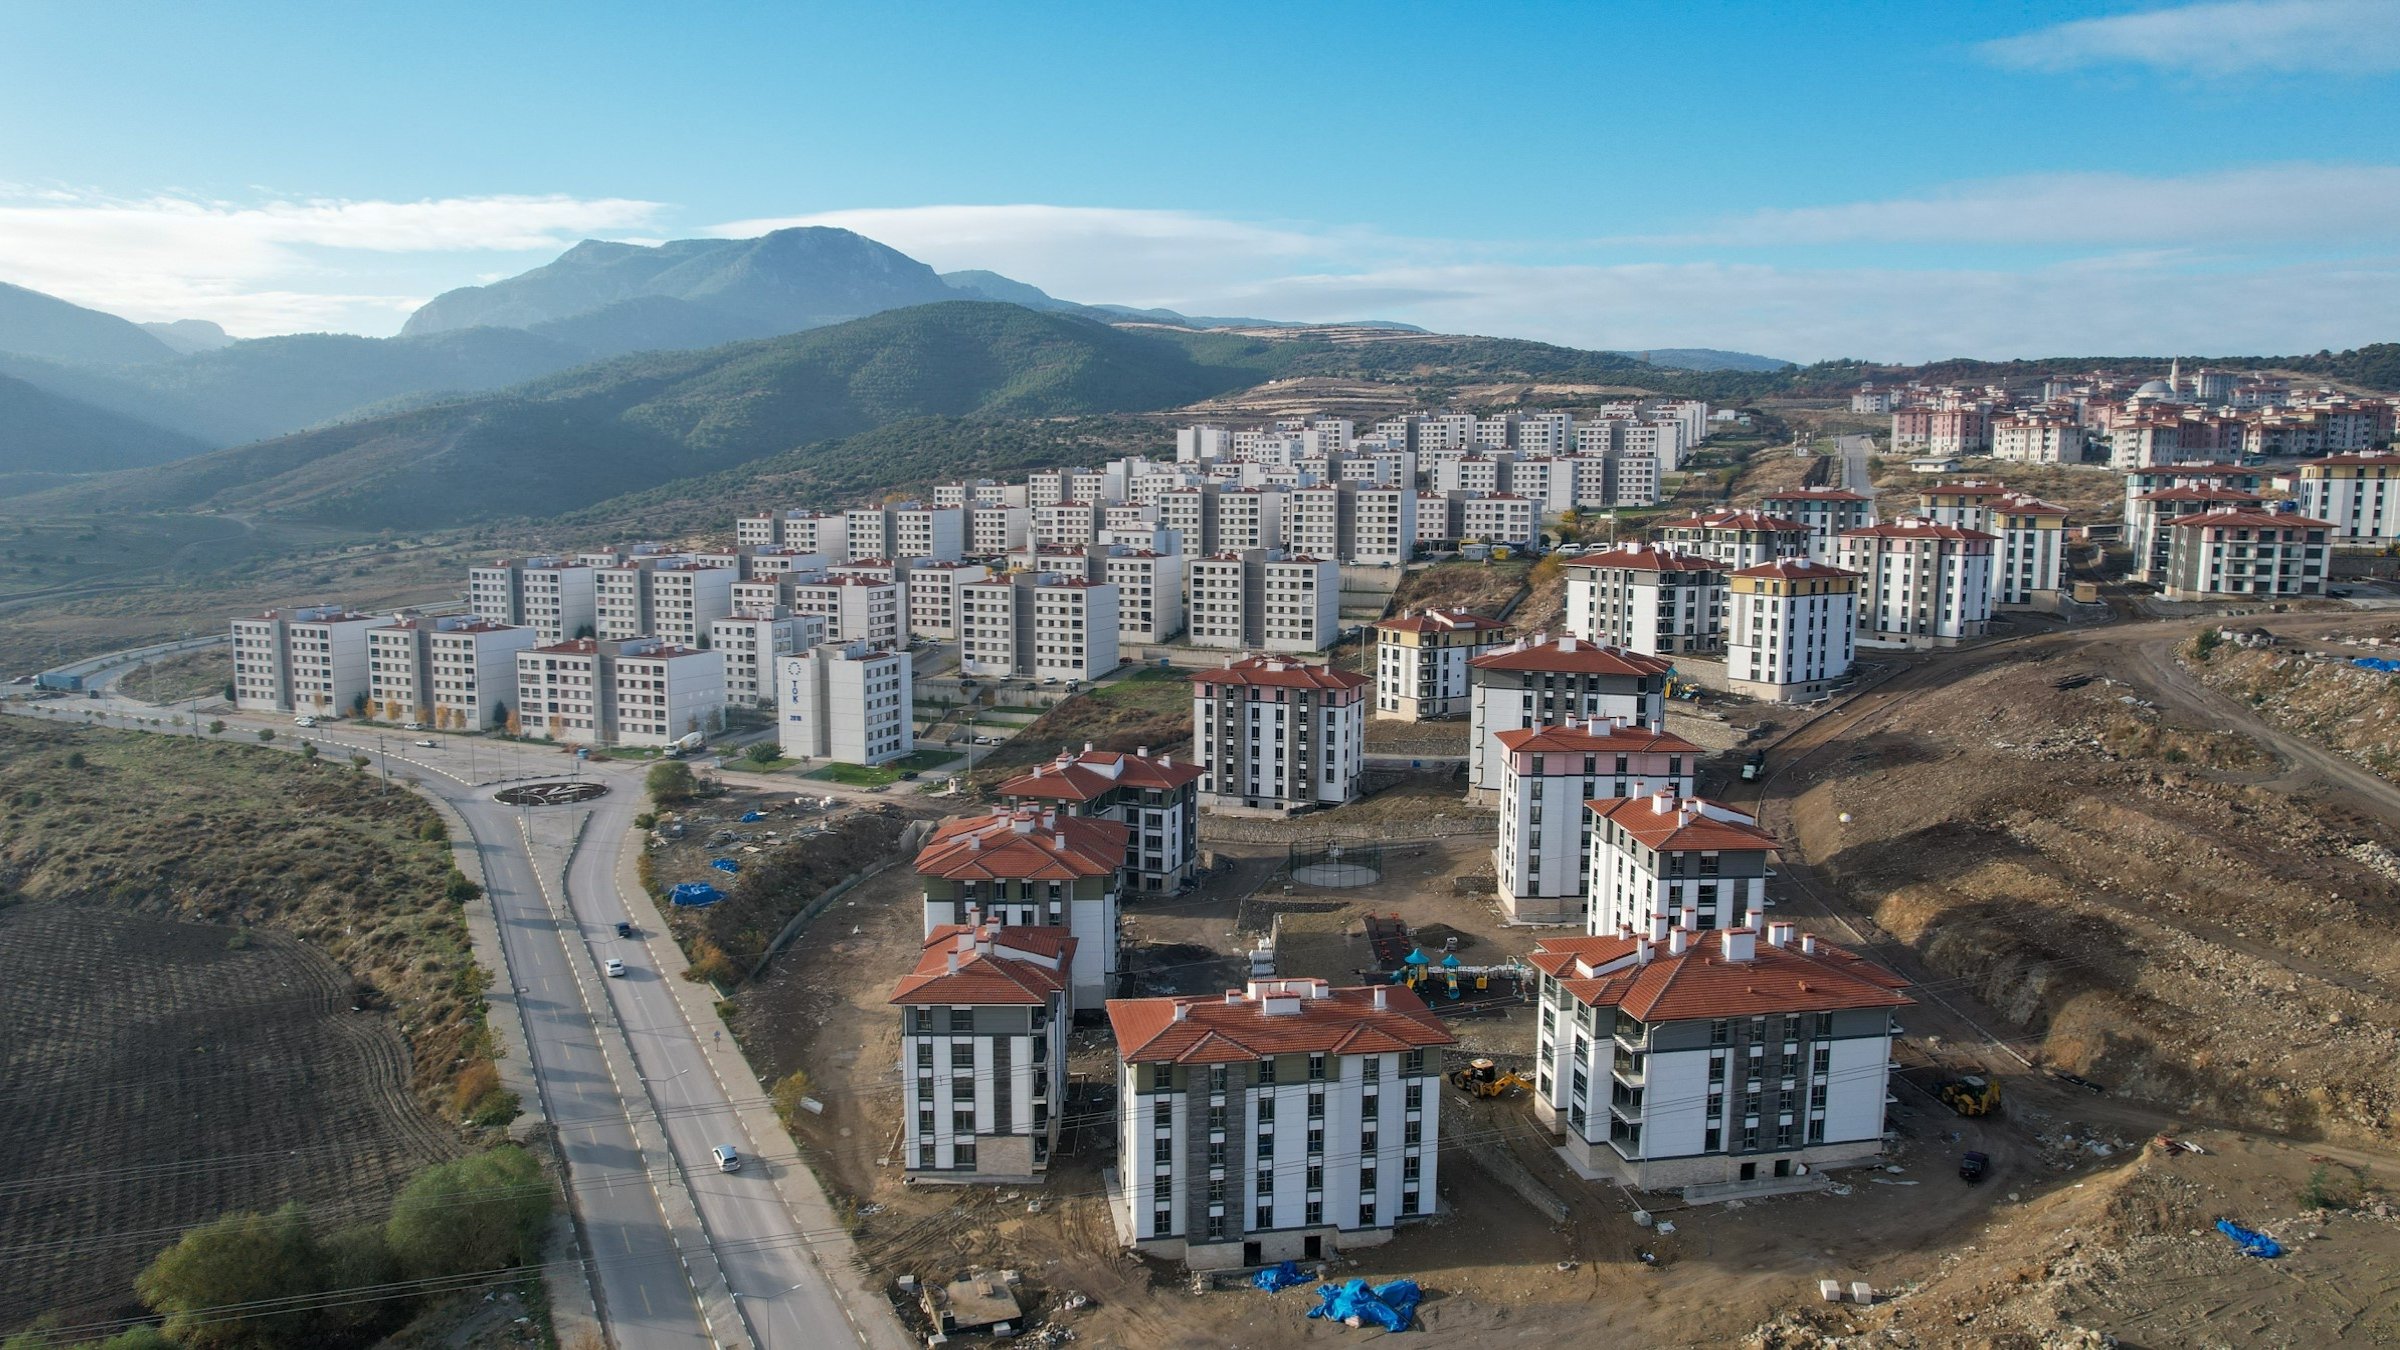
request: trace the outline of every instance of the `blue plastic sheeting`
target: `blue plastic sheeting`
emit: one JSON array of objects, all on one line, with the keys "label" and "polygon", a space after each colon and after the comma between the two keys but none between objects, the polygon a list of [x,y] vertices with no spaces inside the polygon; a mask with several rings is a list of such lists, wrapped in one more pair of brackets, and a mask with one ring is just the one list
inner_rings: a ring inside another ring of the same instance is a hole
[{"label": "blue plastic sheeting", "polygon": [[696,907],[717,903],[725,897],[718,889],[705,883],[683,883],[675,886],[671,893],[671,903],[677,906]]},{"label": "blue plastic sheeting", "polygon": [[1309,1277],[1303,1274],[1296,1262],[1284,1261],[1278,1265],[1260,1270],[1254,1277],[1255,1287],[1270,1293],[1280,1292],[1285,1289],[1308,1283]]},{"label": "blue plastic sheeting", "polygon": [[711,861],[711,866],[716,869],[730,874],[739,872],[740,868],[738,863],[733,860],[724,858],[719,858]]},{"label": "blue plastic sheeting", "polygon": [[2400,672],[2400,660],[2384,658],[2356,658],[2350,663],[2356,667],[2388,673]]},{"label": "blue plastic sheeting", "polygon": [[2245,1254],[2264,1259],[2273,1259],[2283,1255],[2284,1249],[2276,1240],[2265,1234],[2239,1226],[2226,1219],[2220,1219],[2215,1223],[2215,1228],[2237,1244]]},{"label": "blue plastic sheeting", "polygon": [[1364,1279],[1353,1278],[1342,1285],[1322,1285],[1318,1287],[1319,1305],[1306,1313],[1307,1317],[1347,1323],[1354,1316],[1362,1324],[1373,1323],[1393,1332],[1406,1331],[1413,1322],[1413,1314],[1422,1297],[1419,1287],[1414,1281],[1398,1280],[1370,1288]]},{"label": "blue plastic sheeting", "polygon": [[765,820],[764,814],[757,811],[750,811],[740,817],[740,823],[758,823]]}]

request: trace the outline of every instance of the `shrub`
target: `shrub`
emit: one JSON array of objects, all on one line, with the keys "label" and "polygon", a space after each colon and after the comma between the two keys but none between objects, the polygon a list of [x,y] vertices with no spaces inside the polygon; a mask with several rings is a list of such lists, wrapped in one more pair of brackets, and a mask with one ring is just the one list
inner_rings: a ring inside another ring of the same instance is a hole
[{"label": "shrub", "polygon": [[398,1196],[385,1229],[386,1240],[404,1275],[417,1278],[496,1270],[534,1260],[553,1205],[552,1188],[532,1155],[512,1145],[428,1169],[410,1181]]},{"label": "shrub", "polygon": [[696,790],[696,781],[689,767],[681,762],[667,761],[655,765],[649,770],[645,780],[646,788],[654,803],[661,806],[679,804],[691,800]]},{"label": "shrub", "polygon": [[212,735],[222,734],[226,728],[226,724],[221,718],[210,721],[206,729]]},{"label": "shrub", "polygon": [[769,741],[753,742],[744,752],[745,758],[755,764],[768,764],[780,758],[780,749],[776,743]]},{"label": "shrub", "polygon": [[452,903],[462,905],[472,902],[483,894],[482,888],[453,867],[445,887],[445,898]]},{"label": "shrub", "polygon": [[418,831],[418,838],[428,843],[448,843],[448,834],[446,828],[439,820],[428,820]]},{"label": "shrub", "polygon": [[353,754],[350,758],[350,764],[355,768],[363,770],[371,765],[371,759],[363,754]]},{"label": "shrub", "polygon": [[770,1094],[774,1108],[788,1130],[796,1127],[796,1117],[802,1113],[801,1100],[809,1095],[811,1084],[809,1077],[804,1070],[795,1069],[776,1083]]},{"label": "shrub", "polygon": [[311,1314],[307,1310],[231,1317],[218,1310],[227,1306],[304,1295],[318,1289],[320,1252],[296,1203],[270,1214],[234,1214],[191,1231],[152,1261],[134,1281],[143,1304],[165,1316],[164,1334],[186,1350],[232,1350],[236,1348],[307,1344]]},{"label": "shrub", "polygon": [[65,766],[71,770],[83,770],[86,766],[86,756],[80,751],[73,751],[66,757]]},{"label": "shrub", "polygon": [[275,731],[271,728],[261,728],[256,734],[259,741],[263,743],[272,742],[275,738]]},{"label": "shrub", "polygon": [[302,745],[300,752],[304,759],[313,760],[319,756],[319,750],[316,744],[312,742],[307,742]]},{"label": "shrub", "polygon": [[499,1078],[496,1065],[487,1060],[479,1060],[469,1064],[459,1075],[454,1085],[453,1096],[454,1109],[463,1116],[483,1097],[499,1088]]},{"label": "shrub", "polygon": [[647,831],[655,828],[658,818],[655,812],[645,812],[637,815],[634,819],[634,824],[637,829]]}]

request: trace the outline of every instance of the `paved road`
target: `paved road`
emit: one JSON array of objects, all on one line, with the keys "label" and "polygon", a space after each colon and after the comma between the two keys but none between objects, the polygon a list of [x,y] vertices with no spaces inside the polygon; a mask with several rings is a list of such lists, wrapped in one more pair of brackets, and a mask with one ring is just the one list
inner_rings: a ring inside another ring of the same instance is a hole
[{"label": "paved road", "polygon": [[1874,451],[1875,441],[1870,435],[1843,435],[1836,438],[1837,452],[1842,458],[1842,481],[1840,486],[1849,491],[1872,498],[1877,495],[1877,490],[1871,480],[1870,457]]}]

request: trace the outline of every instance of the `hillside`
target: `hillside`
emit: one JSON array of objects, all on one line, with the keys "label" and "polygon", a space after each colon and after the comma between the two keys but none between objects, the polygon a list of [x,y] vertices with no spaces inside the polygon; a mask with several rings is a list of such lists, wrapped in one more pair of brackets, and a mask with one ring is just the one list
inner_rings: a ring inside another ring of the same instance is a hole
[{"label": "hillside", "polygon": [[18,286],[0,283],[0,352],[57,361],[105,365],[127,365],[162,360],[173,355],[173,349],[141,327],[117,317]]},{"label": "hillside", "polygon": [[134,419],[45,391],[21,380],[0,376],[0,450],[0,475],[35,473],[91,473],[163,463],[206,451],[204,443]]},{"label": "hillside", "polygon": [[[609,498],[916,417],[1027,418],[1168,408],[1255,381],[1260,375],[1233,351],[1204,360],[1174,343],[1068,316],[1039,314],[1011,305],[952,300],[790,336],[693,353],[656,353],[595,364],[489,396],[331,427],[20,498],[13,512],[239,510],[325,524],[410,530],[572,511]],[[866,466],[862,487],[891,465]]]}]

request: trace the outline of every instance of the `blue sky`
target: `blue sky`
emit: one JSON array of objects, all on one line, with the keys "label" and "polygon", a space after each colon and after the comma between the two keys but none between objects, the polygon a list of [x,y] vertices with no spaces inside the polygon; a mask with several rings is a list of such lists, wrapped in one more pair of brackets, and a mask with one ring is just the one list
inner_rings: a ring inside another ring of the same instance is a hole
[{"label": "blue sky", "polygon": [[2286,351],[2393,339],[2400,283],[2400,0],[2245,0],[2207,4],[739,5],[76,5],[0,0],[0,278],[139,318],[208,317],[243,335],[322,328],[386,334],[432,293],[536,266],[576,239],[739,234],[794,222],[847,224],[944,269],[987,266],[1071,298],[1295,318],[1390,317],[1434,327],[1621,348],[1711,344],[1796,358]]}]

